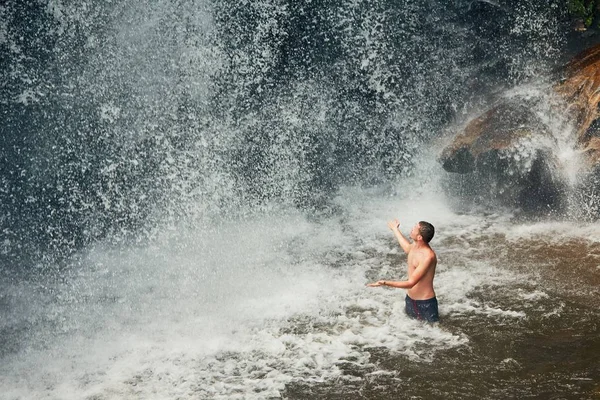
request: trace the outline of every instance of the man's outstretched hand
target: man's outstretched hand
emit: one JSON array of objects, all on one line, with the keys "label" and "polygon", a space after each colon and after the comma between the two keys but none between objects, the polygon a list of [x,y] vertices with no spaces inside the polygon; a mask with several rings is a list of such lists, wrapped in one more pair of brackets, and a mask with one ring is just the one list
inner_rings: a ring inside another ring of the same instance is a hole
[{"label": "man's outstretched hand", "polygon": [[393,231],[394,230],[399,229],[399,227],[400,223],[398,219],[396,219],[389,221],[387,224],[389,228]]},{"label": "man's outstretched hand", "polygon": [[384,285],[384,281],[382,280],[380,281],[379,281],[372,283],[367,284],[366,286],[371,287],[375,287],[382,286]]}]

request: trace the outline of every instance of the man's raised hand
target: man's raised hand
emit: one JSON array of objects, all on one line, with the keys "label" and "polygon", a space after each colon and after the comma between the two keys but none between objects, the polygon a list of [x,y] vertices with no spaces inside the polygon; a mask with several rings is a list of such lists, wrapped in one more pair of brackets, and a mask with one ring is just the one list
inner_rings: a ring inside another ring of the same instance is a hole
[{"label": "man's raised hand", "polygon": [[388,227],[392,230],[399,229],[399,227],[400,223],[398,219],[393,219],[395,220],[392,220],[387,223]]}]

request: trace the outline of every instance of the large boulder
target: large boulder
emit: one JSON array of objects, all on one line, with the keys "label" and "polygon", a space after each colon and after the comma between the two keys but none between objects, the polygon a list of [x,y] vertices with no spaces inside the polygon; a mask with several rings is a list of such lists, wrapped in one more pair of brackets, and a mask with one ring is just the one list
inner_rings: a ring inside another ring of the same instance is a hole
[{"label": "large boulder", "polygon": [[453,142],[443,150],[440,156],[440,160],[445,170],[449,172],[462,173],[472,172],[481,167],[497,154],[514,147],[519,140],[523,140],[535,135],[548,136],[544,126],[537,115],[532,110],[530,104],[518,102],[501,102],[470,122],[459,135],[455,137]]},{"label": "large boulder", "polygon": [[531,210],[563,208],[565,188],[573,184],[573,175],[583,175],[600,171],[600,124],[598,109],[600,101],[600,44],[581,53],[559,71],[557,81],[547,92],[540,91],[536,97],[530,94],[505,96],[480,115],[470,121],[441,152],[439,160],[447,172],[472,175],[477,185],[489,188],[488,193],[494,197],[504,197],[509,203]]}]

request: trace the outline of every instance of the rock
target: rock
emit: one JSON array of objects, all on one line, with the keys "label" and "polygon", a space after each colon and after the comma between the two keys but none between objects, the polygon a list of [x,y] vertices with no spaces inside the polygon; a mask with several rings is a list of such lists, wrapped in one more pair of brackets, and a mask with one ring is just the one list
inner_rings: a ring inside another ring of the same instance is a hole
[{"label": "rock", "polygon": [[[548,131],[541,119],[531,110],[535,105],[529,100],[514,98],[504,99],[480,116],[471,121],[467,125],[441,153],[440,162],[448,172],[467,173],[474,170],[478,158],[489,151],[507,149],[514,145],[517,140],[533,134],[548,136]],[[580,54],[563,68],[561,82],[554,86],[554,91],[565,101],[556,107],[556,112],[561,112],[575,124],[576,143],[582,151],[590,153],[598,144],[591,144],[591,139],[600,135],[600,124],[592,124],[599,118],[598,105],[600,101],[600,44]],[[590,162],[598,162],[598,156],[585,158]]]},{"label": "rock", "polygon": [[[560,161],[557,154],[564,150],[565,143],[571,143],[580,155],[581,170],[577,173],[597,173],[600,169],[600,124],[598,108],[600,101],[600,44],[579,54],[558,72],[559,82],[552,86],[548,93],[537,96],[506,96],[482,114],[470,121],[441,152],[439,160],[446,171],[459,174],[470,174],[476,177],[471,181],[489,188],[489,196],[506,198],[513,205],[532,210],[563,207],[564,202],[563,195],[567,182],[561,171],[567,169],[561,163],[574,161]],[[571,132],[571,140],[562,138],[560,145],[549,120],[558,120],[554,114],[561,116],[562,126],[557,130],[561,132]]]},{"label": "rock", "polygon": [[583,153],[588,165],[597,167],[600,166],[600,137],[593,137],[588,140],[585,149],[584,147]]},{"label": "rock", "polygon": [[531,110],[530,104],[516,103],[500,103],[469,123],[461,134],[457,135],[452,144],[446,147],[440,155],[440,160],[445,170],[457,173],[466,173],[473,172],[481,161],[489,158],[503,150],[508,149],[515,145],[517,140],[528,137],[537,132],[543,125],[539,119]]},{"label": "rock", "polygon": [[563,81],[555,86],[555,91],[565,100],[567,108],[565,111],[575,123],[577,139],[578,143],[581,147],[585,147],[594,133],[589,129],[594,121],[598,118],[598,104],[600,101],[600,45],[597,45],[576,56],[573,60],[566,65],[563,71]]}]

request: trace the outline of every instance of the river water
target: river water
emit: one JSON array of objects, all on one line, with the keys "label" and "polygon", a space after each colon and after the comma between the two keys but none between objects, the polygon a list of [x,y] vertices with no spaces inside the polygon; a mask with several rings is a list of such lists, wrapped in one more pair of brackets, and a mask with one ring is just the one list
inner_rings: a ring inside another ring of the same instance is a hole
[{"label": "river water", "polygon": [[[1,374],[2,398],[106,399],[111,398],[288,398],[292,399],[393,398],[514,398],[593,399],[599,395],[598,333],[600,266],[600,251],[597,225],[558,221],[528,222],[515,220],[508,213],[454,212],[444,204],[443,195],[412,185],[372,189],[344,188],[336,199],[336,213],[318,218],[280,209],[246,220],[225,220],[213,229],[168,233],[151,245],[128,249],[98,246],[85,252],[77,269],[63,275],[61,282],[16,283],[3,289],[3,332],[7,332]],[[442,322],[433,326],[409,319],[403,312],[403,290],[364,287],[367,281],[404,278],[406,260],[384,222],[391,217],[399,217],[405,234],[415,221],[427,218],[438,228],[433,244],[440,258],[435,282]]]},{"label": "river water", "polygon": [[[453,131],[499,96],[538,93],[566,52],[566,27],[560,2],[384,2],[349,1],[309,3],[269,1],[247,3],[192,1],[125,2],[47,1],[0,5],[0,48],[3,58],[2,134],[0,276],[0,399],[357,399],[503,399],[507,398],[600,399],[600,307],[600,233],[589,198],[576,195],[578,169],[557,172],[571,178],[569,209],[540,215],[524,215],[515,204],[499,204],[483,182],[471,198],[435,159]],[[435,282],[442,322],[433,326],[409,319],[403,312],[404,290],[365,287],[373,280],[405,278],[406,259],[385,222],[398,217],[405,235],[418,220],[430,221],[437,229],[432,243],[439,260]],[[560,154],[565,166],[576,165],[576,153],[568,150]],[[553,133],[564,148],[566,128],[557,122]],[[525,161],[531,149],[515,154]]]}]

